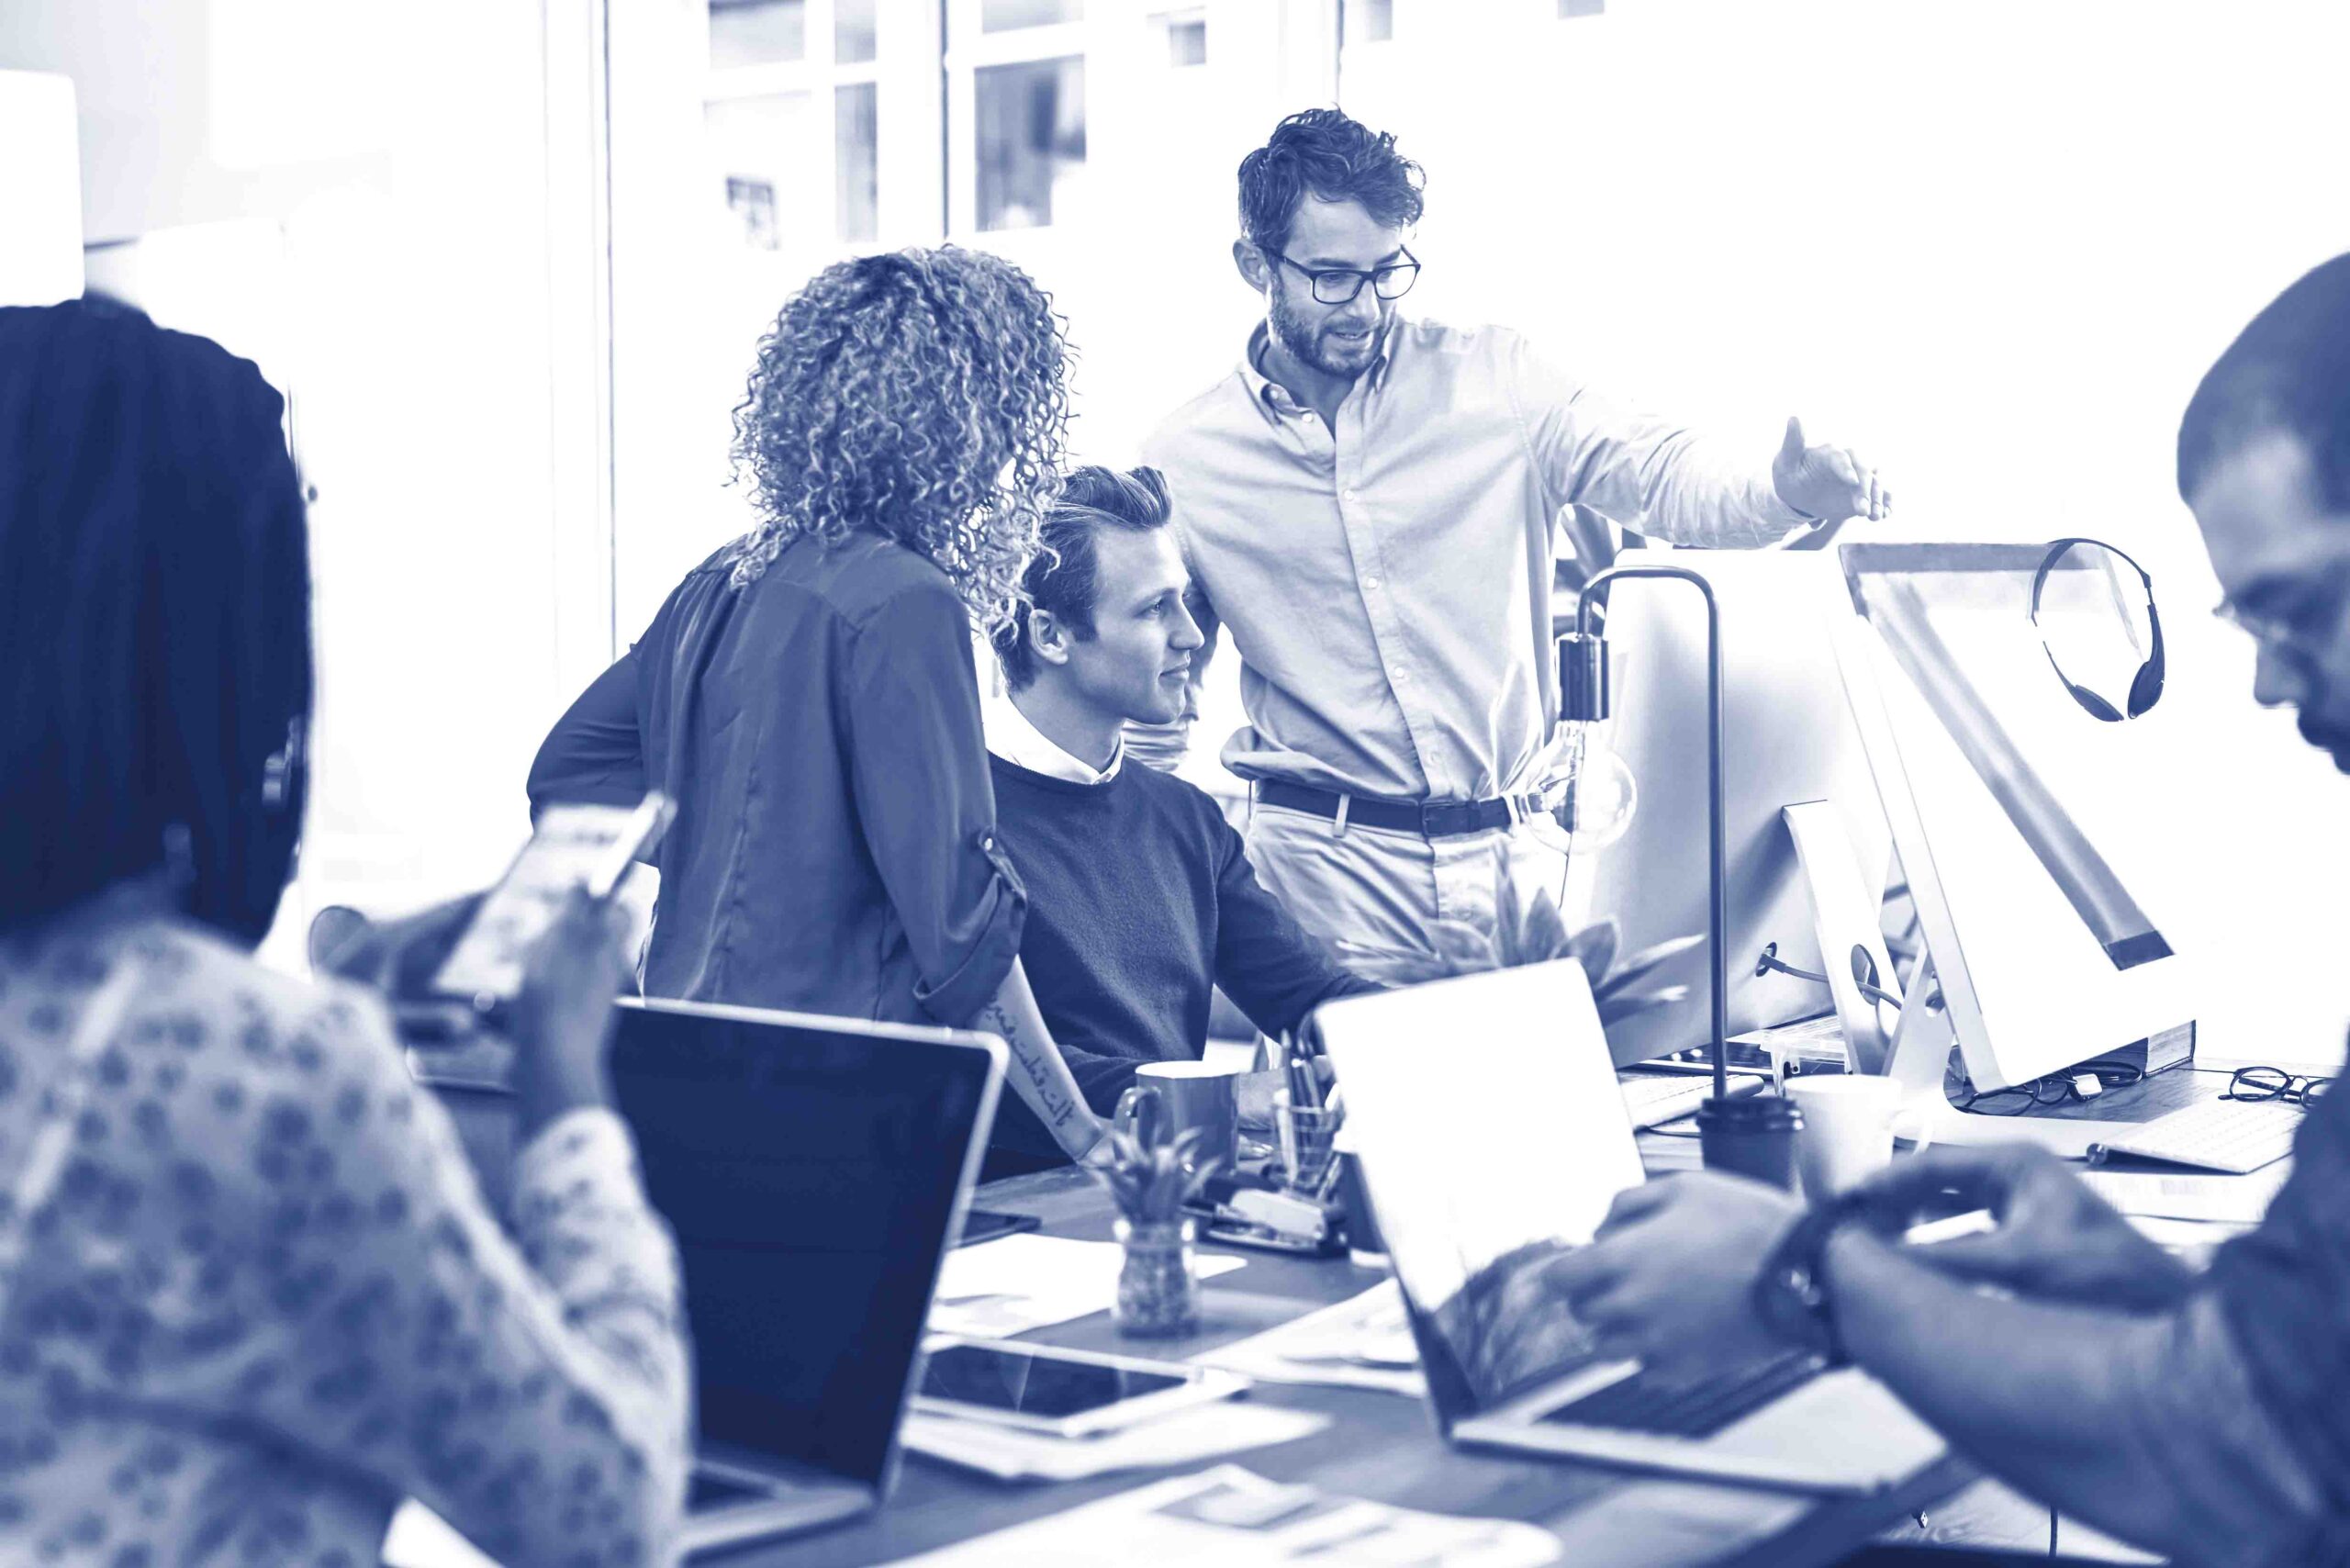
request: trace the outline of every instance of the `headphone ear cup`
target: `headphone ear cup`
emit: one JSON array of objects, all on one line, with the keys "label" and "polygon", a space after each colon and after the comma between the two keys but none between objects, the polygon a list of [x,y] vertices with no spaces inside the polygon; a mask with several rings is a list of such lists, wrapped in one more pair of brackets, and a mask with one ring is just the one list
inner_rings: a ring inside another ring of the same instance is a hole
[{"label": "headphone ear cup", "polygon": [[2123,719],[2123,714],[2099,695],[2066,679],[2064,684],[2080,705],[2095,718],[2106,722],[2119,722]]},{"label": "headphone ear cup", "polygon": [[2150,710],[2162,694],[2165,673],[2165,647],[2158,617],[2150,596],[2148,602],[2149,631],[2152,646],[2149,656],[2133,680],[2128,699],[2130,717],[2133,719]]}]

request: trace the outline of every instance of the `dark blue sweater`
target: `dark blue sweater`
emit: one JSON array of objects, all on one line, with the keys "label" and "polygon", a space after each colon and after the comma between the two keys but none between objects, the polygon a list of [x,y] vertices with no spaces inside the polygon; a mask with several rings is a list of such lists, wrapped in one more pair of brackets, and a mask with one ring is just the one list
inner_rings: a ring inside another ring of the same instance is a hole
[{"label": "dark blue sweater", "polygon": [[[999,839],[1027,890],[1028,908],[1019,952],[1041,1010],[1090,1105],[1107,1115],[1143,1061],[1201,1058],[1206,1038],[1213,982],[1268,1035],[1292,1031],[1315,1005],[1331,997],[1378,989],[1347,970],[1258,883],[1237,836],[1211,798],[1190,783],[1127,760],[1107,784],[1089,785],[1053,778],[991,756]],[[1059,1153],[1032,1113],[1007,1092],[996,1122],[995,1145],[1038,1156]]]}]

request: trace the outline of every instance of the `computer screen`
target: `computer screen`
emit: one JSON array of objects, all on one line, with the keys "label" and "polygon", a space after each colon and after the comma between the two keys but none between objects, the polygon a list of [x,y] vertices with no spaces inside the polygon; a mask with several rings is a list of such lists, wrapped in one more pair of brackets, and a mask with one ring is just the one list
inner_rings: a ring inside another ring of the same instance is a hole
[{"label": "computer screen", "polygon": [[955,1044],[943,1033],[773,1014],[622,1002],[610,1061],[620,1111],[632,1128],[650,1199],[675,1233],[681,1256],[702,1438],[878,1486],[885,1477],[941,1258],[995,1092],[994,1057],[983,1044]]},{"label": "computer screen", "polygon": [[2160,857],[2184,852],[2189,835],[2145,834],[2143,802],[2159,797],[2193,741],[2159,705],[2133,722],[2102,722],[2068,690],[2060,655],[2085,678],[2102,625],[2116,666],[2107,689],[2117,692],[2151,644],[2138,583],[2075,564],[2046,579],[2039,623],[2032,615],[2032,582],[2048,553],[2042,545],[1974,544],[1847,545],[1840,550],[1853,606],[1869,633],[1844,647],[1848,687],[1969,1073],[1980,1089],[2021,1082],[2192,1023],[2191,969],[2179,958],[2144,888],[2159,880]]},{"label": "computer screen", "polygon": [[[1789,805],[1826,801],[1843,830],[1866,904],[1881,902],[1889,852],[1888,832],[1840,676],[1830,622],[1843,610],[1843,583],[1832,559],[1816,553],[1678,552],[1659,560],[1705,576],[1718,608],[1723,671],[1728,1025],[1733,1034],[1823,1014],[1834,1005],[1827,984],[1758,968],[1766,947],[1789,968],[1822,972],[1810,890],[1782,810]],[[1602,732],[1638,780],[1639,803],[1623,838],[1597,854],[1590,913],[1617,922],[1625,956],[1707,928],[1707,622],[1704,600],[1685,582],[1627,578],[1611,586],[1606,629],[1614,677],[1614,714]],[[1679,985],[1685,994],[1607,1026],[1615,1060],[1628,1064],[1711,1042],[1708,954],[1701,944],[1679,954],[1638,987],[1642,992]]]},{"label": "computer screen", "polygon": [[1329,1002],[1316,1014],[1346,1097],[1348,1117],[1382,1234],[1409,1305],[1433,1401],[1447,1425],[1480,1413],[1589,1359],[1590,1338],[1543,1274],[1561,1253],[1590,1241],[1616,1196],[1645,1175],[1581,965],[1568,960],[1473,975]]}]

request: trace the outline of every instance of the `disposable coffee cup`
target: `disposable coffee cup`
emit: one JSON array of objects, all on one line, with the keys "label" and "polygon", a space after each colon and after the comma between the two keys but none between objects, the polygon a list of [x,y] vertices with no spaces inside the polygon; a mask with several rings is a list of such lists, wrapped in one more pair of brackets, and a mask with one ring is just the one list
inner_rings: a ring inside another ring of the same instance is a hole
[{"label": "disposable coffee cup", "polygon": [[1804,1121],[1796,1106],[1777,1094],[1757,1093],[1733,1098],[1708,1098],[1701,1103],[1696,1117],[1704,1168],[1744,1176],[1791,1192],[1796,1181],[1796,1143]]}]

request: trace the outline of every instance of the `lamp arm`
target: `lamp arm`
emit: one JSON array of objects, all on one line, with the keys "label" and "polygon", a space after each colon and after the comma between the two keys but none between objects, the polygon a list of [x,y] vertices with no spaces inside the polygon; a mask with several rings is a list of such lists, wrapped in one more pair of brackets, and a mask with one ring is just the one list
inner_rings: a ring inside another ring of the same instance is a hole
[{"label": "lamp arm", "polygon": [[1576,625],[1578,636],[1589,637],[1591,611],[1595,594],[1612,580],[1646,577],[1678,580],[1695,586],[1705,599],[1707,612],[1709,839],[1709,902],[1708,934],[1714,1094],[1718,1099],[1727,1097],[1726,846],[1721,644],[1718,601],[1712,588],[1700,574],[1683,567],[1660,565],[1617,566],[1595,575],[1583,585],[1577,596]]}]

